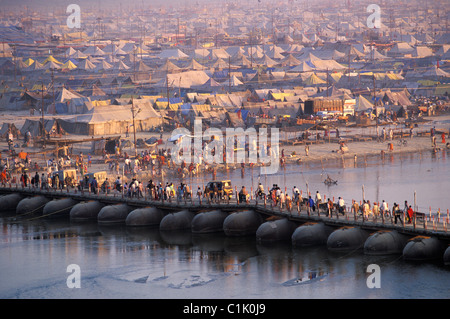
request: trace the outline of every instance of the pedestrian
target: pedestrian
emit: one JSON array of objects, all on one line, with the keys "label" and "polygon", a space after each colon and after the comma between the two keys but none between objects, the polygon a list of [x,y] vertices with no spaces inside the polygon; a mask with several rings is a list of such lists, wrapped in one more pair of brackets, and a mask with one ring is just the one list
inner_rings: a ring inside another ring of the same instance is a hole
[{"label": "pedestrian", "polygon": [[383,216],[389,217],[389,210],[387,202],[384,201],[386,200],[382,200],[381,208],[381,212]]},{"label": "pedestrian", "polygon": [[444,145],[446,142],[445,135],[444,131],[441,135],[441,136],[442,141],[441,141]]},{"label": "pedestrian", "polygon": [[328,200],[327,207],[328,209],[327,216],[332,217],[332,213],[334,204],[332,200],[331,199],[330,197]]},{"label": "pedestrian", "polygon": [[309,156],[309,146],[307,145],[305,145],[305,152],[306,156]]},{"label": "pedestrian", "polygon": [[340,214],[345,215],[345,202],[343,198],[341,197],[339,197],[338,202],[338,206],[339,212]]},{"label": "pedestrian", "polygon": [[140,198],[144,197],[143,194],[143,183],[139,181],[138,184],[139,182],[138,187],[138,199],[140,196]]},{"label": "pedestrian", "polygon": [[97,192],[97,188],[98,186],[97,181],[95,175],[91,183],[91,189],[94,194],[98,193]]},{"label": "pedestrian", "polygon": [[286,199],[285,195],[281,190],[280,192],[280,208],[284,208],[283,207],[285,204]]},{"label": "pedestrian", "polygon": [[308,213],[310,213],[312,208],[313,211],[315,211],[315,207],[314,200],[310,197],[312,196],[309,196],[308,203]]},{"label": "pedestrian", "polygon": [[397,224],[397,219],[401,221],[400,222],[402,223],[403,226],[403,222],[401,218],[401,212],[398,206],[399,205],[394,202],[393,209],[392,208],[392,213],[395,219],[395,224]]},{"label": "pedestrian", "polygon": [[367,202],[367,201],[364,200],[363,205],[363,218],[366,220],[368,220],[369,212],[369,206]]},{"label": "pedestrian", "polygon": [[34,178],[34,185],[35,187],[39,187],[40,185],[40,177],[38,172],[36,172]]},{"label": "pedestrian", "polygon": [[320,191],[316,191],[315,200],[316,205],[319,212],[319,205],[321,204],[322,200],[321,196],[319,192]]},{"label": "pedestrian", "polygon": [[288,195],[290,194],[286,194],[286,199],[285,197],[286,204],[286,208],[287,206],[288,211],[291,211],[292,207],[292,200],[290,196]]},{"label": "pedestrian", "polygon": [[359,205],[357,201],[353,200],[352,201],[352,207],[351,209],[355,215],[357,215],[359,211]]},{"label": "pedestrian", "polygon": [[202,193],[202,191],[200,187],[198,187],[197,192],[197,196],[199,200],[199,203],[201,203]]},{"label": "pedestrian", "polygon": [[409,224],[411,224],[413,216],[414,216],[414,212],[411,206],[410,205],[407,211],[408,221]]},{"label": "pedestrian", "polygon": [[373,213],[376,219],[379,215],[379,207],[377,202],[374,202],[373,209]]}]

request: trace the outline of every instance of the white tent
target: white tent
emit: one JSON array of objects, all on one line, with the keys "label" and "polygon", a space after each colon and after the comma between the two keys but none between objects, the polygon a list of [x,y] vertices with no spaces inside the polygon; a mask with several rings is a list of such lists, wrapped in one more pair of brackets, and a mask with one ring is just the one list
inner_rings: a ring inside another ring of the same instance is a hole
[{"label": "white tent", "polygon": [[107,54],[102,50],[96,46],[91,46],[82,52],[85,54],[89,56],[103,56]]},{"label": "white tent", "polygon": [[226,51],[226,50],[222,48],[223,49],[212,49],[210,55],[212,60],[221,59],[227,59],[232,56]]},{"label": "white tent", "polygon": [[52,61],[47,62],[45,65],[44,65],[42,69],[49,70],[53,69],[56,70],[61,68],[62,67],[58,64]]},{"label": "white tent", "polygon": [[95,70],[96,66],[91,62],[87,59],[85,59],[77,65],[79,69],[87,71],[91,71]]},{"label": "white tent", "polygon": [[240,86],[238,85],[243,85],[244,83],[239,80],[235,75],[233,75],[230,80],[223,83],[224,85],[227,84],[232,86],[233,87]]},{"label": "white tent", "polygon": [[71,47],[69,47],[65,52],[65,56],[70,56],[74,54],[75,52],[76,54],[76,50]]},{"label": "white tent", "polygon": [[200,49],[195,49],[191,55],[192,58],[197,59],[209,59],[209,57],[210,51],[208,49],[204,48]]},{"label": "white tent", "polygon": [[113,66],[107,62],[103,60],[103,61],[99,63],[96,67],[96,70],[99,71],[105,70],[109,70],[113,68]]},{"label": "white tent", "polygon": [[436,66],[433,66],[423,73],[422,76],[427,77],[432,77],[430,78],[437,77],[450,77],[450,73],[444,71]]},{"label": "white tent", "polygon": [[289,70],[286,72],[307,72],[312,71],[315,69],[309,65],[305,62],[301,62],[300,64]]},{"label": "white tent", "polygon": [[347,68],[334,60],[317,60],[312,62],[316,68],[316,70],[322,71],[329,70],[329,71],[334,70],[342,70]]},{"label": "white tent", "polygon": [[167,50],[163,50],[159,55],[159,58],[164,59],[182,59],[190,57],[179,49],[165,49]]},{"label": "white tent", "polygon": [[189,63],[184,67],[185,69],[194,70],[204,70],[208,68],[202,65],[194,59],[191,59]]},{"label": "white tent", "polygon": [[62,89],[57,95],[55,98],[55,102],[59,102],[62,103],[67,101],[70,100],[78,98],[83,98],[84,96],[80,94],[69,90],[65,88],[62,88]]},{"label": "white tent", "polygon": [[374,105],[368,100],[362,96],[360,95],[357,97],[356,98],[355,111],[359,112],[363,112],[373,108]]},{"label": "white tent", "polygon": [[71,55],[70,54],[70,58],[80,59],[84,59],[88,58],[88,55],[85,54],[79,50],[78,50],[75,52]]},{"label": "white tent", "polygon": [[157,87],[166,87],[168,80],[169,87],[176,88],[188,88],[200,86],[204,84],[208,81],[210,77],[203,71],[190,70],[192,71],[188,71],[171,74],[167,74],[167,77],[161,80],[161,81],[156,84]]}]

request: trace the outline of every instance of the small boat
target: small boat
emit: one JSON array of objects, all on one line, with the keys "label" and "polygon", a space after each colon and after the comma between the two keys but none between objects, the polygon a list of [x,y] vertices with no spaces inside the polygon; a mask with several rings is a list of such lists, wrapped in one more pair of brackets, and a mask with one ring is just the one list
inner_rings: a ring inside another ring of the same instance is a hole
[{"label": "small boat", "polygon": [[337,183],[337,180],[334,180],[327,175],[327,177],[324,181],[325,184],[328,185],[337,185],[338,181]]}]

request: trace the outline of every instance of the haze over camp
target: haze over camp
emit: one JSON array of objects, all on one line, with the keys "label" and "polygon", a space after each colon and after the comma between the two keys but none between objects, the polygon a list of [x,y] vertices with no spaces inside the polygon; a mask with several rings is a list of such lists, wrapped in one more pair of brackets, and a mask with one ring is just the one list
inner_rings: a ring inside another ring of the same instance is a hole
[{"label": "haze over camp", "polygon": [[[0,10],[0,192],[1,248],[9,258],[1,258],[2,280],[0,298],[15,298],[122,298],[179,299],[186,312],[238,313],[250,309],[271,313],[275,308],[263,299],[448,298],[450,254],[449,214],[450,96],[450,11],[447,1],[291,0],[185,0],[3,1]],[[189,299],[260,299],[262,303],[223,306],[191,303]]]}]

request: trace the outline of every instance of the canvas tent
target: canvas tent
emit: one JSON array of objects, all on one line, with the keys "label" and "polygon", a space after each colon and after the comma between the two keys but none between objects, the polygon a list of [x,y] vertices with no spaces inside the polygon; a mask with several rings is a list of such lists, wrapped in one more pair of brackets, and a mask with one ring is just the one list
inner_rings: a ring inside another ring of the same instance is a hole
[{"label": "canvas tent", "polygon": [[189,70],[191,71],[179,72],[181,73],[167,74],[166,79],[162,79],[156,86],[163,87],[167,87],[167,80],[170,87],[174,88],[188,88],[200,86],[204,84],[208,81],[210,77],[203,71]]},{"label": "canvas tent", "polygon": [[371,102],[361,95],[357,96],[359,97],[356,97],[355,111],[358,112],[364,112],[374,108],[374,106]]},{"label": "canvas tent", "polygon": [[[28,132],[30,132],[32,137],[40,137],[42,134],[42,122],[39,120],[34,120],[26,119],[24,124],[20,130],[21,134],[24,135]],[[53,119],[45,119],[44,124],[45,134],[50,134],[50,136],[56,136],[66,134],[65,130],[60,126],[59,120]]]},{"label": "canvas tent", "polygon": [[3,123],[3,124],[0,130],[0,137],[2,138],[6,138],[10,131],[13,135],[13,137],[17,139],[21,133],[20,130],[18,130],[14,123]]},{"label": "canvas tent", "polygon": [[[132,125],[132,118],[131,105],[107,105],[94,107],[86,114],[78,115],[68,119],[60,120],[61,126],[68,132],[73,134],[90,135],[94,136],[108,134],[118,134],[125,133],[127,129]],[[142,103],[136,102],[135,107],[140,110],[135,116],[136,131],[147,131],[162,124],[163,120],[160,114],[156,113],[150,102],[146,101]]]},{"label": "canvas tent", "polygon": [[159,58],[162,59],[183,59],[188,58],[190,57],[179,49],[165,49],[167,50],[163,50],[159,55]]}]

